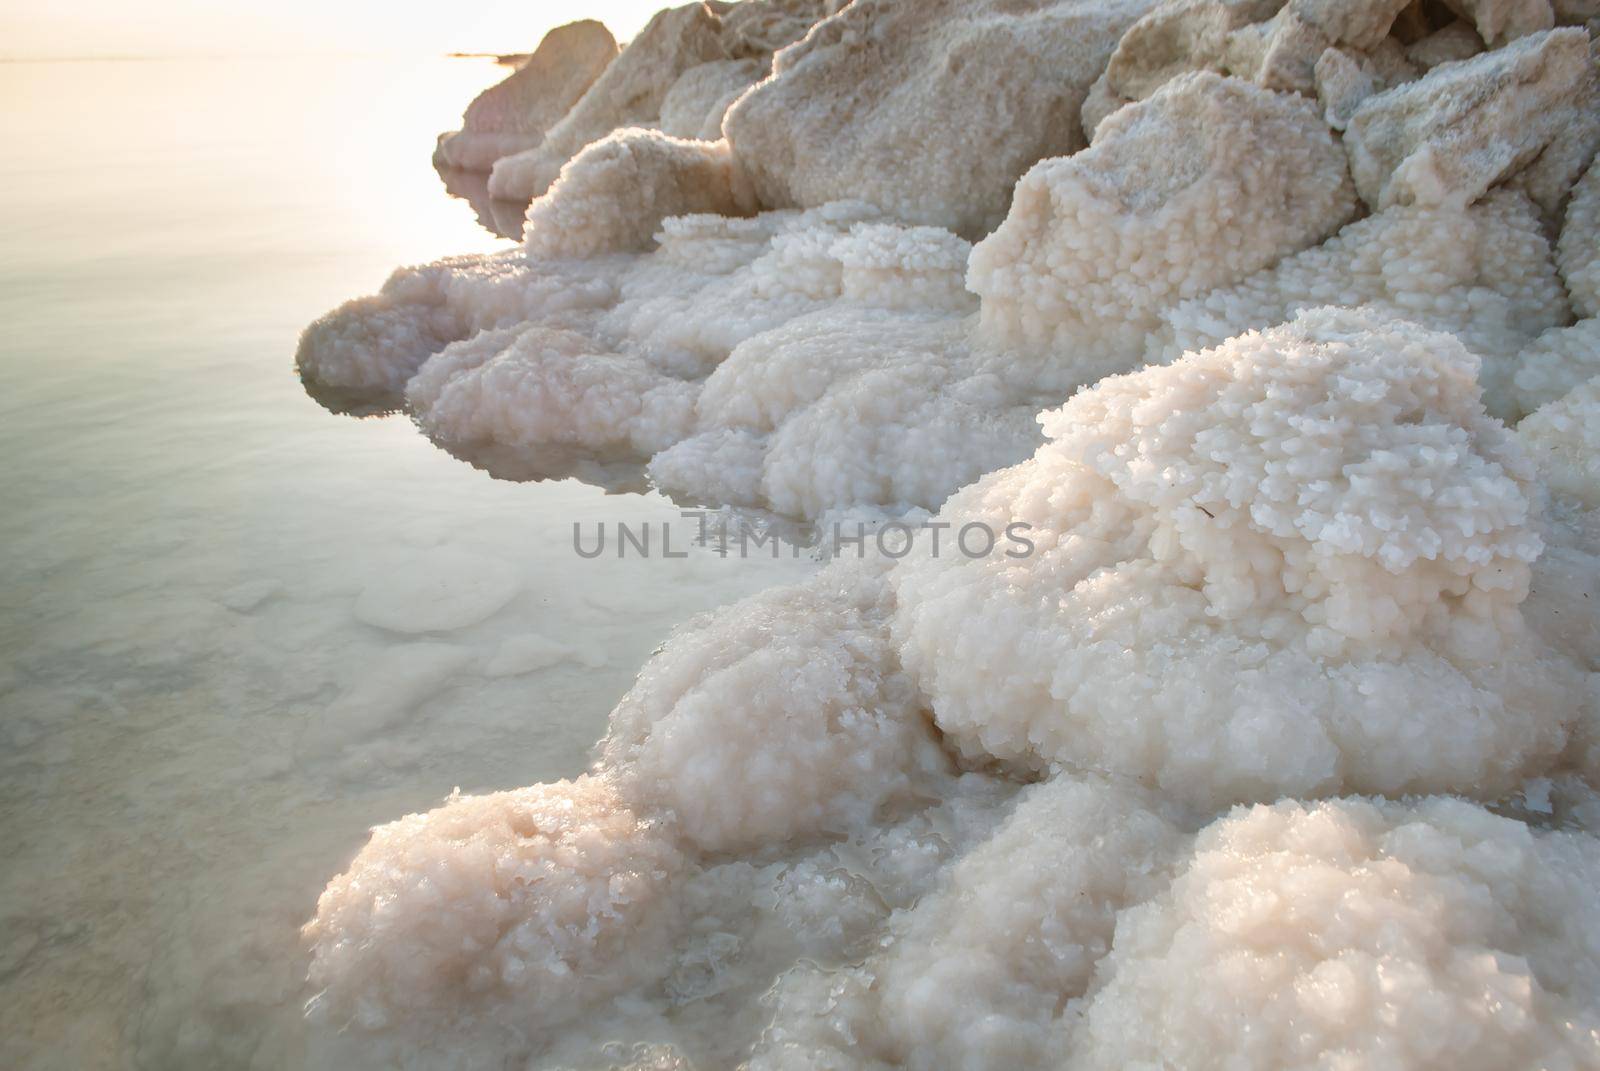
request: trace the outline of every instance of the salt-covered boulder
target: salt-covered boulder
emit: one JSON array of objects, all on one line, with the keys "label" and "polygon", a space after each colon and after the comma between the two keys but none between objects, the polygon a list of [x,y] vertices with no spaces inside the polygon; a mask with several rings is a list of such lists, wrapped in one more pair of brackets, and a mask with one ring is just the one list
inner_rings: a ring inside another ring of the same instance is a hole
[{"label": "salt-covered boulder", "polygon": [[1162,314],[1163,323],[1146,341],[1145,361],[1165,364],[1190,351],[1211,347],[1247,330],[1264,328],[1289,320],[1300,310],[1323,305],[1370,307],[1458,337],[1484,362],[1479,372],[1490,412],[1508,418],[1516,415],[1509,384],[1524,351],[1541,333],[1569,322],[1568,304],[1534,206],[1518,192],[1502,189],[1469,209],[1395,207],[1349,225],[1328,241],[1235,284],[1184,302]]},{"label": "salt-covered boulder", "polygon": [[660,130],[674,137],[715,141],[720,139],[723,115],[736,99],[768,73],[769,64],[753,59],[715,61],[691,68],[683,73],[664,97],[660,111]]},{"label": "salt-covered boulder", "polygon": [[1498,48],[1515,39],[1549,29],[1556,23],[1550,0],[1444,0],[1445,5],[1473,23],[1480,37],[1492,48]]},{"label": "salt-covered boulder", "polygon": [[1600,317],[1588,317],[1569,327],[1555,327],[1543,333],[1518,355],[1512,377],[1511,396],[1512,402],[1507,415],[1514,418],[1529,414],[1547,404],[1553,402],[1595,376],[1600,376]]},{"label": "salt-covered boulder", "polygon": [[1313,72],[1316,93],[1323,106],[1325,119],[1333,129],[1343,131],[1360,104],[1370,96],[1416,78],[1417,71],[1392,39],[1386,39],[1369,54],[1338,48],[1327,48],[1316,61]]},{"label": "salt-covered boulder", "polygon": [[537,147],[547,131],[561,120],[616,57],[619,49],[610,32],[599,21],[581,20],[550,30],[524,65],[506,79],[480,94],[466,109],[461,130],[441,135],[435,157],[437,165],[487,172],[499,158]]},{"label": "salt-covered boulder", "polygon": [[991,475],[952,497],[938,516],[953,525],[1025,523],[1036,550],[1024,559],[909,556],[891,575],[899,598],[893,625],[905,665],[930,697],[936,723],[963,752],[1037,769],[1054,763],[1127,775],[1197,805],[1347,792],[1463,792],[1493,798],[1554,760],[1582,703],[1583,674],[1529,631],[1518,612],[1540,545],[1530,465],[1503,425],[1481,409],[1473,356],[1452,338],[1360,311],[1316,310],[1270,332],[1247,334],[1171,365],[1104,380],[1044,419],[1048,441],[1029,462]]},{"label": "salt-covered boulder", "polygon": [[1517,432],[1537,464],[1541,475],[1553,493],[1572,500],[1588,511],[1600,509],[1600,376],[1584,382],[1562,397],[1540,408],[1518,425]]},{"label": "salt-covered boulder", "polygon": [[512,1004],[522,1029],[550,1026],[577,1013],[586,1003],[621,991],[653,970],[648,953],[661,954],[664,891],[687,862],[660,824],[628,810],[605,778],[588,778],[481,796],[455,796],[436,810],[380,825],[346,872],[330,882],[304,932],[312,951],[310,981],[321,990],[309,1006],[313,1016],[341,1027],[347,1024],[371,1030],[420,1018],[440,1021],[465,1000],[492,1014],[497,1005]]},{"label": "salt-covered boulder", "polygon": [[588,146],[565,166],[556,185],[529,207],[524,243],[529,256],[547,258],[580,257],[647,248],[666,217],[703,213],[743,217],[756,212],[755,196],[734,164],[726,141],[708,142],[676,138],[651,130],[624,129],[611,134]]},{"label": "salt-covered boulder", "polygon": [[1471,23],[1458,19],[1405,47],[1404,52],[1406,58],[1423,72],[1444,63],[1467,60],[1484,51],[1485,45]]},{"label": "salt-covered boulder", "polygon": [[1020,348],[1052,350],[1070,367],[1073,386],[1128,367],[1162,310],[1190,296],[1238,280],[1328,236],[1354,213],[1355,200],[1341,153],[1313,104],[1297,96],[1271,92],[1242,81],[1201,72],[1170,81],[1148,100],[1121,110],[1105,121],[1088,151],[1039,163],[1019,183],[1005,224],[973,249],[968,284],[982,299],[982,327],[990,341]]},{"label": "salt-covered boulder", "polygon": [[1591,165],[1572,191],[1557,247],[1557,262],[1575,311],[1582,316],[1600,316],[1600,161]]},{"label": "salt-covered boulder", "polygon": [[816,22],[837,12],[848,0],[708,0],[707,6],[721,18],[723,42],[730,56],[738,58],[758,57],[768,61],[773,53],[802,38]]},{"label": "salt-covered boulder", "polygon": [[686,842],[708,852],[736,851],[870,825],[884,807],[911,799],[947,770],[948,759],[937,745],[917,691],[901,670],[886,625],[892,602],[880,567],[844,560],[799,587],[776,590],[694,620],[677,630],[671,644],[643,667],[637,682],[613,713],[609,732],[601,747],[602,762],[616,771],[624,797],[642,807],[669,810]]},{"label": "salt-covered boulder", "polygon": [[1378,210],[1398,204],[1466,205],[1534,160],[1570,120],[1569,104],[1589,76],[1589,40],[1583,29],[1563,28],[1522,38],[1507,46],[1463,62],[1439,65],[1421,78],[1365,99],[1348,121],[1344,139],[1357,189],[1369,205]]},{"label": "salt-covered boulder", "polygon": [[1436,798],[1404,803],[1355,799],[1309,804],[1291,801],[1234,812],[1203,830],[1172,888],[1119,916],[1115,943],[1074,1038],[1072,1067],[1095,1071],[1171,1067],[1266,1071],[1318,1067],[1452,1068],[1467,1071],[1591,1066],[1600,1055],[1600,951],[1593,932],[1600,915],[1589,889],[1600,877],[1600,855],[1586,833],[1539,831],[1461,800]]},{"label": "salt-covered boulder", "polygon": [[1267,88],[1311,94],[1316,84],[1315,66],[1325,51],[1338,45],[1355,52],[1375,51],[1383,42],[1406,0],[1363,0],[1353,3],[1324,0],[1167,0],[1128,30],[1093,89],[1084,114],[1084,126],[1092,135],[1102,119],[1123,105],[1146,98],[1173,78],[1196,70],[1236,76]]},{"label": "salt-covered boulder", "polygon": [[515,156],[491,173],[490,190],[496,198],[527,201],[544,193],[557,178],[564,164],[586,146],[617,129],[630,126],[653,126],[658,120],[663,99],[679,77],[689,69],[707,62],[728,58],[720,19],[704,4],[696,2],[658,12],[605,70],[560,121],[548,130],[541,145]]},{"label": "salt-covered boulder", "polygon": [[1147,6],[1144,0],[1062,3],[1057,0],[857,0],[775,59],[774,77],[743,97],[727,114],[723,128],[764,206],[813,205],[844,198],[861,198],[908,222],[937,224],[963,233],[982,234],[1003,217],[1011,187],[1027,167],[1044,157],[1073,152],[1084,144],[1076,119],[1086,93],[1122,32]]}]

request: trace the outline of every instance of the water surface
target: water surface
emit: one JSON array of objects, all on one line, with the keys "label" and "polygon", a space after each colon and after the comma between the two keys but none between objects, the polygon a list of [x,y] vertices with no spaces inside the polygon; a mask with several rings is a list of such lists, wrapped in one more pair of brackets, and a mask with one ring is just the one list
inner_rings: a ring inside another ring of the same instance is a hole
[{"label": "water surface", "polygon": [[473,92],[504,74],[485,60],[279,60],[0,64],[0,139],[0,376],[0,1061],[8,1069],[303,1067],[303,963],[296,936],[324,881],[355,853],[369,825],[434,804],[449,792],[509,787],[574,774],[642,660],[686,616],[809,569],[807,562],[578,558],[571,525],[671,520],[677,510],[656,496],[610,495],[585,484],[499,482],[430,446],[402,416],[359,420],[327,414],[303,393],[291,365],[298,330],[341,300],[374,290],[395,265],[502,246],[427,166],[433,134],[453,125]]}]

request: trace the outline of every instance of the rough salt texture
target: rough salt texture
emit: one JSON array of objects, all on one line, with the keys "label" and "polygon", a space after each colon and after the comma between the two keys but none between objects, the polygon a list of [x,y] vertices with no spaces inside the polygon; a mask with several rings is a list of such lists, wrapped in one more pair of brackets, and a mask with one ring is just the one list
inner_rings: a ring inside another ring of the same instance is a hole
[{"label": "rough salt texture", "polygon": [[1586,317],[1600,316],[1600,164],[1592,164],[1572,191],[1557,248],[1557,261],[1575,311]]},{"label": "rough salt texture", "polygon": [[1545,482],[1553,493],[1573,500],[1586,509],[1600,509],[1600,376],[1584,382],[1559,399],[1542,407],[1520,423],[1517,430],[1530,455],[1534,459]]},{"label": "rough salt texture", "polygon": [[754,59],[713,61],[687,70],[675,81],[663,100],[660,111],[660,130],[673,137],[715,141],[721,138],[722,119],[729,106],[754,84],[766,76],[770,65]]},{"label": "rough salt texture", "polygon": [[891,604],[881,570],[863,570],[846,561],[797,589],[782,589],[691,622],[678,630],[668,648],[646,665],[634,687],[617,707],[600,753],[603,765],[622,770],[625,797],[671,812],[687,842],[705,851],[751,850],[761,845],[868,825],[885,805],[911,796],[947,768],[915,689],[899,668],[886,623]]},{"label": "rough salt texture", "polygon": [[1187,351],[1214,346],[1244,331],[1284,322],[1303,309],[1324,305],[1374,308],[1456,336],[1485,361],[1480,373],[1490,411],[1507,418],[1518,411],[1509,380],[1519,364],[1519,354],[1544,331],[1568,322],[1568,306],[1534,207],[1517,192],[1501,191],[1469,209],[1396,207],[1349,225],[1332,239],[1237,284],[1182,303],[1164,315],[1164,325],[1148,337],[1146,359],[1152,363],[1172,361]]},{"label": "rough salt texture", "polygon": [[[1210,289],[1236,281],[1328,236],[1353,213],[1355,202],[1340,150],[1310,102],[1211,74],[1193,74],[1171,81],[1149,99],[1121,110],[1103,123],[1090,150],[1033,167],[1017,186],[1012,210],[1002,227],[973,249],[968,284],[982,299],[982,326],[990,340],[1020,348],[1055,349],[1103,374],[1128,368],[1162,309]],[[1097,375],[1078,372],[1077,382],[1092,382]]]},{"label": "rough salt texture", "polygon": [[756,207],[752,193],[734,166],[726,142],[687,141],[653,131],[628,129],[615,132],[588,146],[564,167],[556,184],[529,207],[524,244],[530,258],[593,257],[604,253],[647,248],[662,220],[670,216],[704,213],[728,216],[751,215]]},{"label": "rough salt texture", "polygon": [[466,109],[462,130],[441,135],[435,156],[436,165],[487,172],[499,158],[539,146],[547,130],[557,124],[617,56],[619,48],[608,30],[598,21],[584,20],[559,27],[546,34],[529,60],[508,78],[480,94]]},{"label": "rough salt texture", "polygon": [[542,194],[556,181],[564,164],[589,144],[622,127],[654,125],[658,120],[663,99],[679,75],[700,64],[728,58],[719,18],[705,4],[693,3],[659,12],[624,49],[559,122],[549,129],[541,145],[511,157],[491,173],[490,190],[497,198],[524,201]]},{"label": "rough salt texture", "polygon": [[1286,5],[1280,0],[1167,0],[1129,29],[1094,87],[1084,113],[1084,128],[1093,133],[1104,117],[1126,104],[1146,98],[1175,77],[1199,70],[1235,76],[1270,89],[1310,94],[1317,83],[1316,67],[1326,50],[1339,46],[1354,55],[1372,51],[1381,67],[1392,65],[1381,53],[1397,48],[1386,38],[1406,0],[1294,0]]},{"label": "rough salt texture", "polygon": [[454,796],[445,806],[378,827],[348,870],[328,884],[304,933],[314,952],[310,982],[322,990],[312,999],[312,1013],[330,1023],[374,1029],[420,1017],[435,1018],[463,1000],[489,1006],[515,999],[528,1026],[549,1026],[577,1013],[588,1002],[622,990],[650,967],[642,961],[669,882],[685,864],[682,854],[657,827],[623,806],[604,778],[587,778],[482,796]]},{"label": "rough salt texture", "polygon": [[1481,197],[1489,188],[1528,164],[1562,131],[1571,97],[1585,86],[1590,73],[1589,40],[1583,29],[1563,28],[1522,38],[1507,47],[1462,62],[1438,66],[1421,78],[1366,99],[1349,119],[1344,139],[1354,180],[1364,200],[1376,210],[1403,204],[1464,206]]},{"label": "rough salt texture", "polygon": [[775,59],[773,76],[731,108],[723,125],[736,157],[749,174],[764,206],[811,205],[847,198],[861,198],[906,221],[937,224],[966,234],[983,234],[1004,216],[1012,183],[1035,161],[1081,148],[1084,139],[1076,120],[1085,94],[1120,35],[1148,4],[1099,0],[1076,4],[999,0],[858,0]]},{"label": "rough salt texture", "polygon": [[1490,47],[1500,47],[1515,39],[1551,28],[1555,22],[1555,17],[1549,0],[1444,0],[1448,7],[1473,23],[1479,34]]},{"label": "rough salt texture", "polygon": [[1511,402],[1508,408],[1518,416],[1526,415],[1561,397],[1588,380],[1600,375],[1600,318],[1591,317],[1565,328],[1553,328],[1541,335],[1518,355],[1510,392]]},{"label": "rough salt texture", "polygon": [[1074,1047],[1074,1068],[1225,1067],[1247,1071],[1313,1067],[1500,1068],[1593,1066],[1600,1055],[1600,946],[1595,936],[1597,910],[1589,889],[1600,876],[1600,857],[1587,833],[1540,833],[1460,800],[1440,799],[1408,804],[1345,800],[1311,805],[1292,802],[1240,811],[1202,831],[1183,873],[1163,896],[1123,914]]},{"label": "rough salt texture", "polygon": [[[1326,309],[1159,368],[1103,381],[1045,419],[1048,442],[1029,462],[986,478],[950,499],[939,517],[955,524],[1028,522],[1037,551],[1024,559],[911,558],[893,576],[900,602],[893,625],[907,666],[931,698],[937,724],[966,751],[1037,768],[1054,761],[1126,774],[1203,805],[1342,791],[1463,791],[1494,796],[1561,749],[1579,685],[1561,660],[1529,634],[1517,611],[1542,544],[1533,526],[1529,462],[1479,403],[1475,359],[1453,339],[1368,313]],[[1005,669],[978,676],[960,670],[971,663]]]}]

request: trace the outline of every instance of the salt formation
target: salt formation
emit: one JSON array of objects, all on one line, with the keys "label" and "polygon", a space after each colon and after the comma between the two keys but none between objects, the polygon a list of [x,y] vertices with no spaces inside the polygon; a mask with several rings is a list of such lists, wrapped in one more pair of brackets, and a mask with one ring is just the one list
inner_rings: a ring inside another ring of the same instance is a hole
[{"label": "salt formation", "polygon": [[1039,158],[1074,152],[1085,144],[1076,119],[1085,95],[1123,31],[1149,4],[1143,0],[1091,0],[1081,3],[986,0],[857,0],[776,58],[773,78],[739,100],[726,117],[724,131],[765,206],[811,205],[860,198],[903,220],[941,225],[964,234],[981,234],[1000,222],[1016,179]]},{"label": "salt formation", "polygon": [[1457,336],[1483,361],[1480,374],[1491,411],[1506,417],[1515,411],[1508,380],[1518,365],[1519,355],[1546,331],[1568,322],[1568,304],[1535,208],[1519,192],[1499,191],[1467,210],[1397,206],[1352,224],[1323,244],[1293,256],[1232,286],[1181,303],[1163,315],[1163,326],[1146,337],[1147,361],[1171,361],[1187,351],[1213,346],[1244,331],[1285,322],[1301,309],[1330,304],[1378,309]]},{"label": "salt formation", "polygon": [[[548,190],[530,206],[523,251],[398,272],[378,296],[347,304],[306,331],[299,362],[309,388],[333,407],[367,411],[406,402],[430,436],[463,457],[506,448],[548,460],[525,471],[578,472],[585,463],[646,465],[653,481],[684,499],[760,507],[808,519],[839,508],[935,508],[958,486],[1026,456],[1039,439],[1031,416],[1102,376],[1173,358],[1322,304],[1375,307],[1457,335],[1477,354],[1489,411],[1512,420],[1572,389],[1588,364],[1582,273],[1590,243],[1574,237],[1551,249],[1566,222],[1568,196],[1600,141],[1593,45],[1583,27],[1554,26],[1541,5],[1209,1],[947,6],[868,0],[839,11],[817,0],[754,0],[666,11],[621,54],[538,148]],[[1069,115],[1083,100],[1082,69],[1113,89],[1087,149]],[[1357,187],[1386,209],[1355,223]],[[986,235],[963,263],[953,228]],[[1569,232],[1584,234],[1582,186]],[[1033,64],[1051,69],[1047,97]]]},{"label": "salt formation", "polygon": [[[1461,791],[1498,795],[1560,751],[1580,686],[1527,631],[1516,611],[1541,546],[1531,515],[1530,469],[1499,424],[1483,415],[1473,374],[1477,360],[1454,340],[1367,313],[1318,311],[1263,334],[1247,334],[1166,367],[1106,380],[1046,418],[1047,443],[1029,463],[990,476],[953,497],[940,517],[953,523],[1026,521],[1039,550],[1025,562],[955,557],[909,561],[894,575],[900,606],[894,625],[909,667],[931,698],[939,724],[964,750],[1036,768],[1055,763],[1120,772],[1202,805],[1347,790],[1387,793]],[[963,672],[969,662],[1006,668],[1000,677]]]},{"label": "salt formation", "polygon": [[[422,1065],[471,1036],[485,1062],[594,1067],[617,1036],[640,1042],[640,1059],[752,1068],[1326,1066],[1345,1058],[1413,1067],[1591,1066],[1600,1056],[1600,953],[1590,895],[1600,864],[1585,805],[1548,806],[1525,779],[1591,767],[1588,674],[1523,620],[1531,566],[1542,550],[1534,468],[1518,441],[1587,463],[1573,444],[1595,426],[1589,394],[1531,417],[1519,437],[1482,412],[1472,356],[1458,341],[1373,311],[1322,309],[1170,364],[1104,380],[1046,418],[1048,441],[1030,461],[987,477],[946,504],[941,522],[1029,523],[1034,554],[840,560],[807,581],[691,622],[657,653],[615,712],[591,773],[575,781],[451,801],[378,830],[308,924],[317,1019]],[[1553,815],[1570,828],[1537,828],[1460,796]],[[1550,485],[1561,494],[1593,495],[1593,475]]]},{"label": "salt formation", "polygon": [[1338,148],[1310,104],[1292,95],[1270,93],[1238,80],[1197,73],[1170,82],[1148,100],[1120,111],[1101,125],[1090,151],[1040,163],[1019,182],[1007,220],[972,252],[968,284],[982,297],[983,326],[991,335],[1017,346],[1068,352],[1092,372],[1082,383],[1126,367],[1161,309],[1197,293],[1235,281],[1329,235],[1354,212],[1354,198]]},{"label": "salt formation", "polygon": [[1357,107],[1347,124],[1344,143],[1350,154],[1352,176],[1365,201],[1377,210],[1399,204],[1465,205],[1481,197],[1487,189],[1531,162],[1561,131],[1566,112],[1559,105],[1585,86],[1591,68],[1587,32],[1576,28],[1563,28],[1521,39],[1508,46],[1462,62],[1440,65],[1421,79],[1372,96]]},{"label": "salt formation", "polygon": [[[811,579],[690,622],[654,655],[618,706],[586,776],[446,804],[378,829],[307,925],[322,1040],[403,1066],[483,1065],[795,1068],[1600,1067],[1600,954],[1591,892],[1600,875],[1600,401],[1596,48],[1578,0],[855,1],[749,0],[665,11],[564,114],[466,126],[541,139],[495,165],[496,189],[537,196],[519,249],[409,269],[308,328],[298,358],[308,385],[327,396],[401,398],[427,434],[456,452],[500,447],[597,465],[646,463],[655,484],[689,500],[818,516],[932,517],[902,558],[847,551]],[[388,695],[351,692],[300,746],[325,753],[406,713],[405,695],[444,687],[461,653],[428,641]],[[491,673],[601,657],[527,635],[496,652]],[[1027,551],[968,553],[953,533],[1022,525]],[[496,612],[491,598],[442,599],[438,621]]]},{"label": "salt formation", "polygon": [[615,58],[619,48],[608,30],[598,21],[586,20],[558,27],[545,36],[532,56],[512,75],[476,98],[465,111],[462,130],[441,135],[434,160],[438,165],[487,172],[497,159],[537,147],[543,140],[545,131],[556,124],[571,108]]}]

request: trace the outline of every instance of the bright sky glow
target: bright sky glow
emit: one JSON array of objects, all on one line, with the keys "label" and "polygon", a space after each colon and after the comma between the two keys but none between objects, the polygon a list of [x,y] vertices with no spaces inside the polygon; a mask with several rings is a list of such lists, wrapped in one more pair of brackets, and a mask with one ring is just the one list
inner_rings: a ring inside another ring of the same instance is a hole
[{"label": "bright sky glow", "polygon": [[633,35],[667,0],[52,0],[0,0],[0,58],[142,57],[284,53],[530,51],[548,28],[580,18],[600,18],[621,41]]}]

